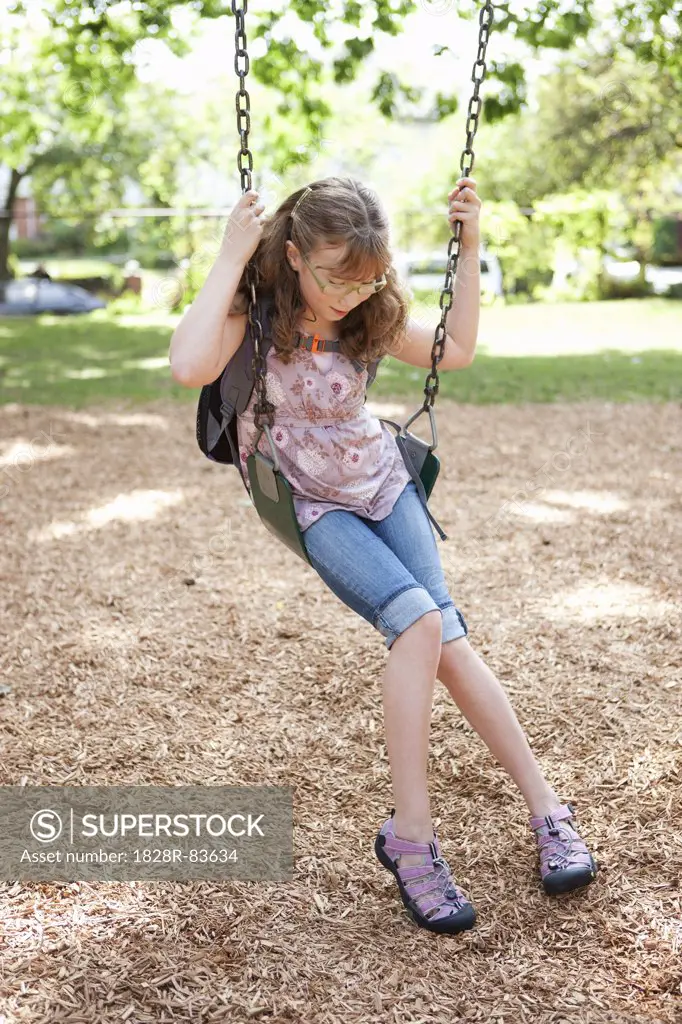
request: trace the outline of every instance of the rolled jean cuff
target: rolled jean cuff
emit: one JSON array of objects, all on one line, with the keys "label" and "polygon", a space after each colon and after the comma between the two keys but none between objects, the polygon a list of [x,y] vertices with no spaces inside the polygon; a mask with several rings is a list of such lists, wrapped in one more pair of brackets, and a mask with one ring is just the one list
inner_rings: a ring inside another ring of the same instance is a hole
[{"label": "rolled jean cuff", "polygon": [[441,643],[445,643],[451,640],[458,639],[468,635],[468,628],[464,618],[459,610],[453,604],[441,609],[443,618],[442,638]]},{"label": "rolled jean cuff", "polygon": [[406,589],[388,602],[376,618],[375,627],[385,638],[385,645],[389,650],[397,638],[419,619],[431,611],[440,611],[442,618],[442,643],[467,635],[468,631],[463,617],[453,604],[440,608],[425,588],[419,586]]}]

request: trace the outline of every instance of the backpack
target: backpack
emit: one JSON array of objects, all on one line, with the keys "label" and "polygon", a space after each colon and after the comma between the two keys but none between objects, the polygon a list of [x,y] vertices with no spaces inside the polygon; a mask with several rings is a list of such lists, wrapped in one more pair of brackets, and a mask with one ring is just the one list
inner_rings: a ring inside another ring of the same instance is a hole
[{"label": "backpack", "polygon": [[[202,452],[213,461],[236,466],[246,488],[246,482],[240,461],[237,429],[237,415],[243,413],[248,406],[254,387],[254,377],[253,362],[255,349],[251,325],[248,321],[243,341],[219,376],[213,382],[202,387],[198,403],[196,423],[197,442]],[[262,329],[261,353],[264,359],[272,344],[273,297],[268,295],[257,297],[257,310]],[[375,360],[367,366],[368,375],[367,388],[373,383],[380,360]]]}]

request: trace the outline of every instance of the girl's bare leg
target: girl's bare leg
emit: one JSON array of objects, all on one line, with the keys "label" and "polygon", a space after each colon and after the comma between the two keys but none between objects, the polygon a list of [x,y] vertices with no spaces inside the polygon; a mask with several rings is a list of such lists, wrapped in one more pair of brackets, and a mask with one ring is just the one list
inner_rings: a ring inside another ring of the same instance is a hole
[{"label": "girl's bare leg", "polygon": [[444,684],[467,720],[483,740],[493,755],[515,782],[525,799],[531,815],[543,816],[562,803],[543,775],[501,684],[469,644],[465,637],[442,644],[437,676]]},{"label": "girl's bare leg", "polygon": [[[385,732],[391,772],[395,812],[394,819],[396,836],[416,842],[428,842],[434,839],[428,792],[427,775],[428,751],[433,695],[438,664],[441,659],[442,616],[438,610],[425,614],[395,640],[390,649],[382,683]],[[401,855],[401,864],[421,863],[421,856]]]}]

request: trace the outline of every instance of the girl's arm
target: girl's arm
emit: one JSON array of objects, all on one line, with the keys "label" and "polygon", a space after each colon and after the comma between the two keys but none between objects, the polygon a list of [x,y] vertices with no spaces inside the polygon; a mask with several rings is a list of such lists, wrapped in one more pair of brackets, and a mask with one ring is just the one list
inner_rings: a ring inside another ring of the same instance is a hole
[{"label": "girl's arm", "polygon": [[169,349],[169,361],[174,379],[188,387],[199,387],[212,382],[217,378],[242,343],[246,329],[248,317],[242,302],[235,299],[247,263],[257,248],[263,229],[261,217],[264,209],[256,191],[250,190],[242,195],[230,216],[218,256],[201,289],[173,333]]},{"label": "girl's arm", "polygon": [[[450,202],[448,220],[453,230],[456,219],[462,222],[457,270],[453,284],[453,302],[445,322],[445,335],[442,358],[438,365],[441,370],[461,369],[470,366],[474,358],[478,333],[480,309],[480,266],[479,251],[480,239],[479,218],[481,201],[476,192],[476,182],[472,177],[459,178],[455,188],[447,195]],[[432,363],[431,357],[437,324],[425,325],[410,318],[404,334],[396,339],[388,353],[399,360],[424,369],[431,369]]]},{"label": "girl's arm", "polygon": [[468,365],[473,361],[477,342],[480,310],[480,220],[481,200],[478,195],[475,179],[462,176],[448,196],[449,202],[448,220],[453,230],[458,219],[461,223],[458,263],[453,292],[453,303],[445,322],[446,332],[453,340],[458,359]]},{"label": "girl's arm", "polygon": [[[477,339],[480,307],[480,263],[478,251],[460,248],[453,292],[453,304],[445,321],[446,333],[442,359],[437,366],[443,371],[467,368],[473,362]],[[409,317],[403,337],[397,337],[389,350],[389,354],[400,361],[424,369],[431,369],[432,363],[431,357],[435,336],[437,321],[428,324]]]},{"label": "girl's arm", "polygon": [[[458,357],[456,365],[469,366],[474,358],[478,334],[480,310],[480,261],[478,247],[474,250],[460,248],[453,292],[453,303],[445,322],[447,336],[452,338]],[[449,369],[443,363],[442,369]]]},{"label": "girl's arm", "polygon": [[243,339],[247,322],[247,314],[235,312],[235,296],[244,271],[245,264],[221,252],[210,271],[203,286],[173,333],[169,350],[169,359],[173,378],[186,387],[200,387],[215,380],[227,364]]}]

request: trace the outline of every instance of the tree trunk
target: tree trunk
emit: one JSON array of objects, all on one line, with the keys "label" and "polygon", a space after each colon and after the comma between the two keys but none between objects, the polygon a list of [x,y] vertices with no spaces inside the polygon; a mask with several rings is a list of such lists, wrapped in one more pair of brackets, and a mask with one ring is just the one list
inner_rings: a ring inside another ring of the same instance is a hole
[{"label": "tree trunk", "polygon": [[0,281],[10,279],[12,275],[9,267],[9,255],[10,245],[9,236],[13,215],[13,209],[18,187],[24,175],[16,169],[12,169],[8,188],[4,201],[0,200],[0,211],[6,211],[0,213]]},{"label": "tree trunk", "polygon": [[607,284],[608,276],[604,265],[606,256],[608,255],[606,246],[607,226],[607,218],[606,213],[603,209],[598,212],[597,216],[599,227],[599,233],[597,243],[598,259],[597,284],[597,292],[596,299],[602,299],[607,293]]},{"label": "tree trunk", "polygon": [[[642,291],[646,290],[647,284],[646,271],[648,262],[653,254],[650,247],[642,245],[637,245],[637,256],[640,266],[637,281],[639,286]],[[649,210],[644,210],[639,220],[647,225],[647,230],[650,230],[651,216]]]}]

